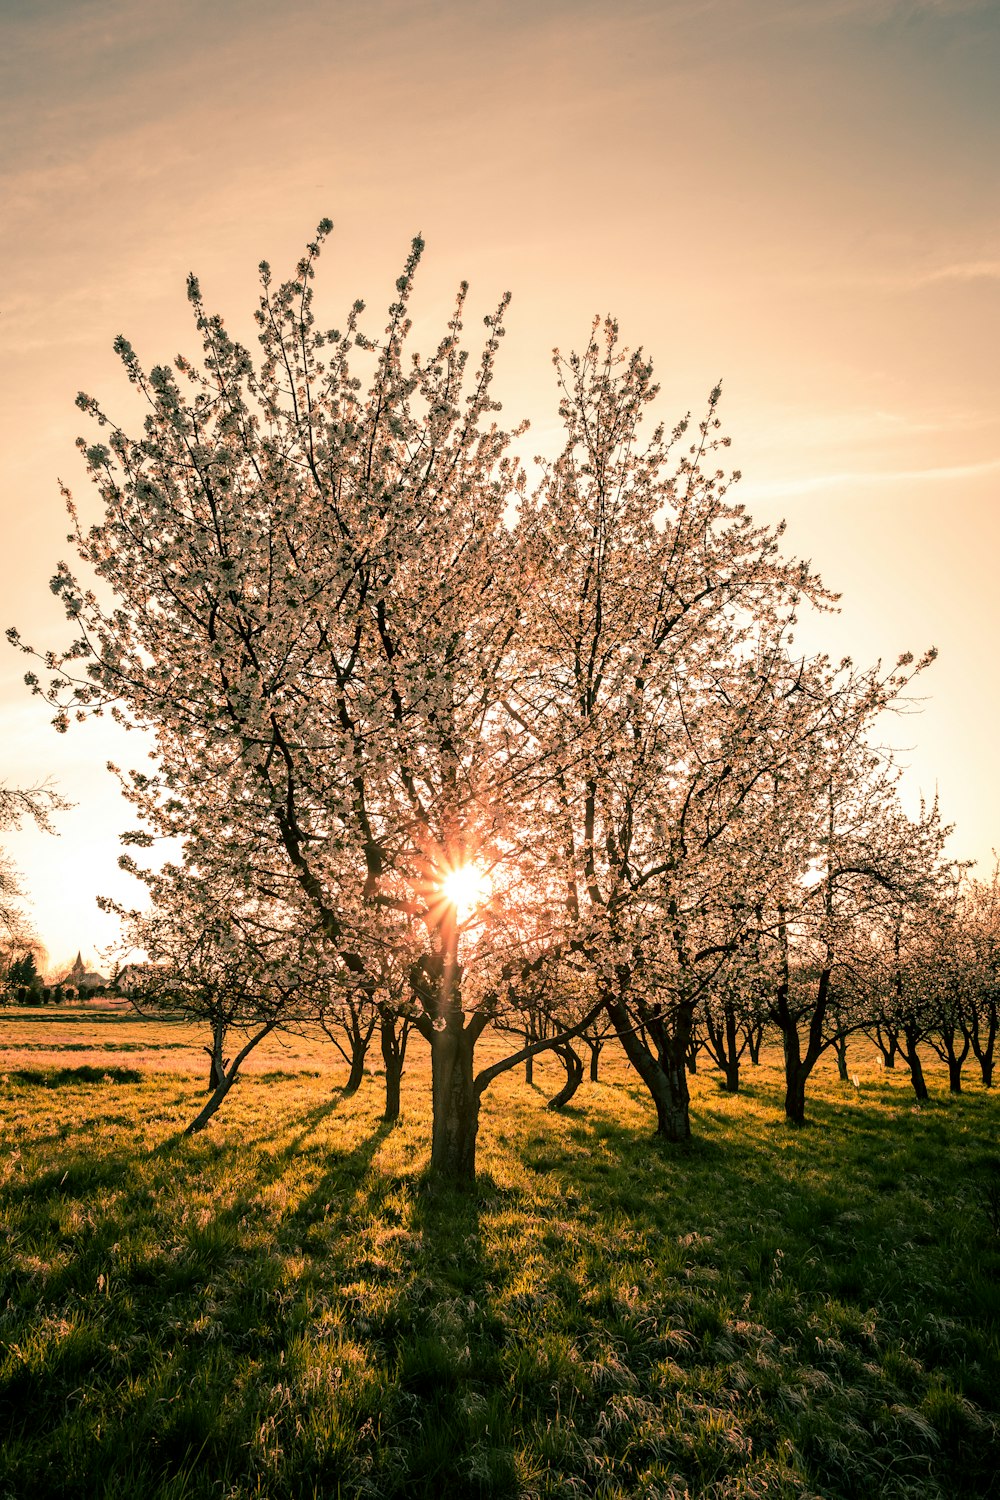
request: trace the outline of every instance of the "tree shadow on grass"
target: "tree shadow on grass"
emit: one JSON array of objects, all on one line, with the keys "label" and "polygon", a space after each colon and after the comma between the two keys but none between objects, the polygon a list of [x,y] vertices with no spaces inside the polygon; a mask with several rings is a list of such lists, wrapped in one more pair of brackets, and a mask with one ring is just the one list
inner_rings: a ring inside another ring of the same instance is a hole
[{"label": "tree shadow on grass", "polygon": [[36,1087],[55,1088],[77,1085],[81,1083],[116,1083],[135,1084],[144,1082],[147,1076],[138,1070],[112,1065],[106,1067],[90,1065],[82,1065],[74,1067],[48,1068],[23,1068],[8,1070],[6,1076],[10,1081]]},{"label": "tree shadow on grass", "polygon": [[[329,1167],[299,1202],[287,1206],[272,1190],[288,1169],[288,1150],[262,1155],[237,1143],[214,1143],[213,1149],[117,1152],[91,1158],[80,1155],[28,1183],[6,1184],[2,1197],[27,1211],[16,1216],[23,1258],[0,1265],[11,1345],[21,1352],[0,1362],[0,1491],[27,1497],[66,1494],[216,1495],[227,1483],[245,1482],[246,1493],[311,1494],[305,1445],[279,1486],[259,1478],[266,1466],[258,1451],[268,1423],[282,1424],[303,1334],[311,1335],[314,1310],[340,1297],[351,1312],[344,1289],[362,1278],[365,1246],[357,1223],[378,1215],[378,1193],[370,1190],[372,1162],[390,1127],[382,1125],[348,1152],[332,1153]],[[307,1130],[337,1106],[335,1101],[310,1113]],[[315,1476],[336,1485],[339,1476],[314,1464]],[[322,1366],[322,1334],[315,1343]],[[186,1203],[188,1182],[197,1194]]]}]

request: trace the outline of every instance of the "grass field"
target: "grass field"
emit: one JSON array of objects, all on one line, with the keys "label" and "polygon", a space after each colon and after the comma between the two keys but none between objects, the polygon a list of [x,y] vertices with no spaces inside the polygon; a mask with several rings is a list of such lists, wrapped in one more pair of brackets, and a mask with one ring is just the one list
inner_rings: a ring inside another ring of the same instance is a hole
[{"label": "grass field", "polygon": [[414,1042],[398,1127],[381,1124],[381,1078],[372,1075],[352,1100],[337,1092],[346,1070],[329,1045],[302,1037],[259,1054],[204,1136],[178,1137],[204,1097],[202,1038],[187,1027],[86,1008],[0,1013],[0,1258],[0,1497],[419,1497],[949,1497],[1000,1494],[999,1102],[974,1084],[955,1098],[930,1066],[931,1103],[916,1109],[906,1076],[879,1075],[865,1041],[850,1056],[859,1089],[821,1068],[810,1093],[812,1126],[796,1133],[782,1122],[778,1052],[747,1073],[745,1093],[728,1097],[708,1070],[692,1081],[695,1140],[689,1150],[655,1144],[643,1091],[608,1047],[601,1084],[586,1084],[561,1116],[544,1109],[562,1074],[551,1061],[536,1068],[536,1088],[509,1073],[486,1095],[477,1193],[453,1194],[425,1186],[429,1133],[426,1050]]}]

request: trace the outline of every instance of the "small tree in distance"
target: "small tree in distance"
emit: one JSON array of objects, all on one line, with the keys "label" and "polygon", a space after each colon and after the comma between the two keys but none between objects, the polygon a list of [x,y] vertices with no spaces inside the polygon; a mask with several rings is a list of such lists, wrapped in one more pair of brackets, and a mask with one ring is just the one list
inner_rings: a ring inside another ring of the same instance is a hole
[{"label": "small tree in distance", "polygon": [[[0,849],[0,992],[7,998],[21,990],[23,998],[40,989],[36,955],[42,952],[24,909],[24,897],[18,873],[4,851]],[[70,806],[47,782],[26,788],[13,788],[0,785],[0,832],[19,827],[26,817],[46,832],[53,833],[52,814]]]},{"label": "small tree in distance", "polygon": [[150,910],[126,912],[105,900],[101,904],[124,918],[127,942],[149,956],[129,986],[129,1000],[141,1014],[164,1014],[204,1025],[209,1035],[203,1049],[208,1056],[207,1101],[186,1128],[187,1135],[205,1129],[237,1081],[242,1065],[262,1041],[279,1027],[289,1029],[315,1019],[317,986],[316,969],[308,939],[288,929],[286,914],[240,893],[232,883],[213,884],[191,869],[168,863],[161,871],[144,873],[155,902]]}]

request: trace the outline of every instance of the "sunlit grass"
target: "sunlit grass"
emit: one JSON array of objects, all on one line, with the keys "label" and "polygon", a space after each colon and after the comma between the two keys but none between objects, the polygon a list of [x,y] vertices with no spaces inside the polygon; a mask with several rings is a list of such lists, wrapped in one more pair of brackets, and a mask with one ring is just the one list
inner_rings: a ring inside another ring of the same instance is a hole
[{"label": "sunlit grass", "polygon": [[509,1074],[486,1095],[476,1194],[429,1189],[426,1055],[415,1048],[397,1128],[381,1124],[381,1078],[370,1076],[354,1099],[341,1100],[342,1062],[303,1041],[299,1072],[262,1071],[243,1079],[205,1136],[179,1137],[202,1097],[202,1072],[143,1067],[140,1052],[104,1053],[101,1071],[56,1048],[34,1052],[30,1067],[2,1058],[0,1397],[0,1495],[201,1497],[406,1496],[953,1496],[990,1494],[998,1462],[1000,1243],[989,1216],[987,1187],[997,1171],[997,1103],[979,1088],[952,1099],[935,1073],[931,1104],[915,1110],[905,1076],[878,1075],[857,1051],[858,1090],[823,1070],[810,1096],[811,1129],[793,1132],[782,1123],[776,1057],[747,1074],[745,1094],[727,1096],[708,1071],[693,1079],[695,1141],[687,1151],[654,1143],[642,1089],[608,1052],[607,1082],[586,1085],[561,1115],[544,1108],[561,1075],[551,1061],[536,1069],[537,1088]]}]

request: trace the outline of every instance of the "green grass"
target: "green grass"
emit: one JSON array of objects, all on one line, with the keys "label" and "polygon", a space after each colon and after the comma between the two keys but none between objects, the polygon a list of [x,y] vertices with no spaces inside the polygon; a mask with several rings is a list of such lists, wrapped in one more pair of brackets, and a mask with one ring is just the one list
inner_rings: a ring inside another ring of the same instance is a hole
[{"label": "green grass", "polygon": [[135,1050],[76,1068],[56,1044],[25,1067],[17,1050],[0,1087],[0,1497],[173,1497],[572,1497],[945,1497],[999,1494],[1000,1241],[989,1214],[989,1186],[998,1173],[998,1103],[979,1088],[953,1099],[933,1071],[931,1104],[916,1110],[905,1076],[866,1074],[859,1091],[822,1070],[810,1095],[811,1128],[795,1132],[782,1123],[777,1058],[748,1073],[745,1095],[728,1097],[708,1071],[694,1079],[694,1143],[687,1151],[655,1143],[642,1090],[608,1049],[607,1083],[585,1086],[561,1117],[543,1108],[559,1077],[552,1062],[536,1069],[539,1089],[510,1074],[489,1090],[481,1129],[479,1190],[465,1196],[427,1187],[426,1057],[415,1049],[398,1127],[381,1124],[381,1079],[370,1076],[355,1099],[340,1100],[341,1062],[301,1041],[292,1072],[262,1071],[243,1079],[203,1137],[178,1137],[203,1096],[196,1048],[190,1073],[140,1067]]}]

